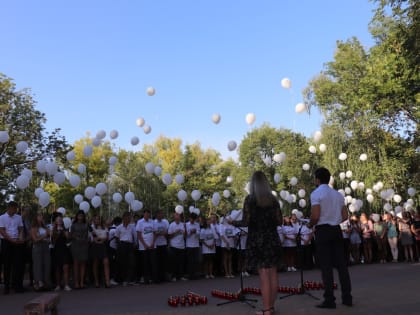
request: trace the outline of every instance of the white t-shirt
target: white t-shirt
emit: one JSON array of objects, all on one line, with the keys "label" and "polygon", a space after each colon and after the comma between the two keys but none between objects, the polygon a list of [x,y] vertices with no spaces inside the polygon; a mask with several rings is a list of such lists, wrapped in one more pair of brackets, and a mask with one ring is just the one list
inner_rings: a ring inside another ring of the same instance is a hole
[{"label": "white t-shirt", "polygon": [[217,236],[216,243],[216,247],[220,247],[221,245],[221,240],[219,230],[220,232],[220,224],[216,223],[217,224],[211,224],[211,227],[214,231],[218,237]]},{"label": "white t-shirt", "polygon": [[[19,237],[19,228],[23,228],[23,224],[21,216],[17,214],[12,215],[14,216],[10,216],[7,212],[0,216],[0,228],[5,228],[6,234],[12,239],[18,239]],[[0,233],[0,237],[3,238],[1,235]]]},{"label": "white t-shirt", "polygon": [[179,249],[185,249],[185,243],[184,236],[185,228],[184,223],[180,222],[179,223],[173,222],[169,223],[168,234],[171,234],[178,233],[172,237],[169,238],[169,242],[170,246]]},{"label": "white t-shirt", "polygon": [[211,248],[211,249],[204,245],[205,244],[209,246],[211,246],[216,244],[216,239],[218,239],[218,235],[217,235],[212,227],[208,227],[200,230],[200,238],[202,241],[202,253],[205,254],[212,254],[216,253],[216,249],[215,247]]},{"label": "white t-shirt", "polygon": [[304,245],[304,241],[305,242],[309,240],[309,244],[308,242],[307,245],[311,244],[312,234],[313,230],[309,228],[305,225],[302,225],[301,230],[300,228],[301,240],[301,245]]},{"label": "white t-shirt", "polygon": [[186,237],[186,247],[189,248],[196,248],[200,246],[199,242],[200,234],[200,226],[198,222],[190,223],[192,222],[187,222],[186,225],[187,236]]},{"label": "white t-shirt", "polygon": [[[157,244],[153,244],[154,238],[155,229],[155,225],[152,219],[145,220],[144,218],[137,222],[136,229],[136,231],[142,235],[143,240],[147,246],[152,246],[152,244],[154,249],[156,245]],[[138,238],[139,250],[145,250],[144,244]]]},{"label": "white t-shirt", "polygon": [[344,197],[337,191],[333,189],[327,184],[321,184],[317,189],[312,192],[310,197],[312,205],[320,205],[320,217],[316,225],[320,225],[327,224],[334,226],[338,225],[343,221],[341,212],[344,205]]},{"label": "white t-shirt", "polygon": [[296,247],[296,239],[288,239],[288,237],[291,238],[296,237],[297,233],[297,231],[295,227],[287,225],[283,225],[282,228],[282,232],[284,236],[283,248],[284,247]]},{"label": "white t-shirt", "polygon": [[236,230],[234,226],[229,224],[221,224],[219,228],[219,232],[222,240],[221,247],[224,248],[228,247],[233,248],[235,245],[235,232]]},{"label": "white t-shirt", "polygon": [[[165,219],[163,219],[159,221],[157,219],[153,222],[155,223],[156,235],[157,235],[155,243],[156,243],[156,246],[163,246],[167,245],[167,239],[166,234],[169,226],[169,222]],[[163,233],[165,234],[160,234]]]},{"label": "white t-shirt", "polygon": [[129,224],[126,226],[123,225],[125,224],[121,224],[117,226],[115,230],[115,237],[119,239],[122,242],[127,242],[132,243],[134,244],[137,238],[136,235],[134,227],[134,224]]},{"label": "white t-shirt", "polygon": [[114,224],[113,226],[110,227],[109,232],[109,247],[115,249],[117,249],[117,241],[115,236],[116,232],[116,228]]}]

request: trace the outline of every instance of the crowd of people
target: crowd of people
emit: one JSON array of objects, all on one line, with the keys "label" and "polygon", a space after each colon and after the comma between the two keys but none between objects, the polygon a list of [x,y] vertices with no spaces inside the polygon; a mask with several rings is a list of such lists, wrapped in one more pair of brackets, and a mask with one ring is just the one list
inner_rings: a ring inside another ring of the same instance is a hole
[{"label": "crowd of people", "polygon": [[[77,212],[70,227],[65,226],[62,214],[56,212],[45,222],[45,214],[39,213],[30,221],[27,209],[19,213],[18,203],[12,201],[8,204],[6,212],[0,216],[1,258],[0,270],[5,294],[24,291],[23,280],[28,278],[34,290],[65,290],[82,289],[88,286],[92,287],[157,283],[172,281],[184,281],[202,278],[211,279],[215,276],[233,278],[241,273],[245,277],[257,271],[258,266],[247,261],[246,249],[248,226],[239,226],[228,217],[220,218],[214,214],[207,218],[193,213],[186,215],[174,213],[170,223],[161,210],[152,213],[147,208],[139,216],[137,212],[125,212],[122,216],[105,221],[98,215],[88,219],[83,211]],[[352,216],[340,225],[344,240],[346,256],[349,264],[419,261],[420,245],[420,209],[416,212],[404,212],[401,218],[390,213]],[[277,271],[295,271],[300,268],[311,269],[317,266],[314,228],[310,228],[295,214],[283,217],[283,224],[276,227],[281,246]]]}]

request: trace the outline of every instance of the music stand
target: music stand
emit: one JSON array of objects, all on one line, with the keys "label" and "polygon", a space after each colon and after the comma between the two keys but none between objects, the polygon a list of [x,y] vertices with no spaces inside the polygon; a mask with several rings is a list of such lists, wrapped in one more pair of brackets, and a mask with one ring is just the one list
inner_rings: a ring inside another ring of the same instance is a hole
[{"label": "music stand", "polygon": [[303,226],[303,224],[302,224],[299,229],[296,238],[298,255],[301,263],[300,270],[300,282],[301,290],[298,291],[298,293],[291,293],[284,296],[279,297],[279,299],[283,299],[294,295],[301,295],[305,294],[313,298],[317,300],[321,299],[317,297],[308,292],[307,291],[304,285],[303,276],[303,249],[301,243],[301,230]]},{"label": "music stand", "polygon": [[[220,303],[216,304],[218,306],[239,302],[245,303],[248,305],[253,308],[257,307],[249,302],[255,302],[259,301],[255,299],[250,299],[245,296],[243,285],[242,264],[243,262],[241,258],[240,260],[239,268],[240,270],[240,289],[238,295],[238,299],[233,300]],[[241,243],[240,236],[241,232],[247,233],[241,228],[239,227],[236,228],[240,230],[237,234],[238,238],[238,247],[240,253],[241,251]]]}]

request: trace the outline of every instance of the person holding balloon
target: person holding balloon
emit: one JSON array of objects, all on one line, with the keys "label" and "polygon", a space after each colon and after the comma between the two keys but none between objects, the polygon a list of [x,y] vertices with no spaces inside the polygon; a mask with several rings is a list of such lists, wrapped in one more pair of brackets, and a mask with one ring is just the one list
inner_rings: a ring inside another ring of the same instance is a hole
[{"label": "person holding balloon", "polygon": [[60,215],[55,218],[53,225],[51,238],[52,246],[53,246],[52,253],[52,263],[53,269],[55,273],[55,280],[56,284],[55,291],[61,291],[61,280],[63,277],[64,289],[66,291],[70,291],[72,290],[69,284],[69,267],[71,260],[71,254],[69,249],[67,243],[69,239],[69,235],[68,228],[65,227],[63,217]]}]

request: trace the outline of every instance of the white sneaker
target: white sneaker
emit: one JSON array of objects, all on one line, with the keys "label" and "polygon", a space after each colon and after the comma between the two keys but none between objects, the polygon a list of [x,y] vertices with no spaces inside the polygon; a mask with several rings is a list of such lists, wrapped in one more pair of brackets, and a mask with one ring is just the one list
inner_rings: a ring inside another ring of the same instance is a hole
[{"label": "white sneaker", "polygon": [[170,280],[173,282],[176,282],[177,281],[176,277],[174,277]]},{"label": "white sneaker", "polygon": [[67,284],[64,288],[65,291],[72,291],[71,286],[70,288]]},{"label": "white sneaker", "polygon": [[216,277],[214,275],[210,274],[209,277],[210,279],[214,279]]},{"label": "white sneaker", "polygon": [[112,278],[110,281],[110,284],[115,286],[119,284],[114,280]]},{"label": "white sneaker", "polygon": [[181,277],[180,280],[185,281],[189,280],[188,279],[184,277]]},{"label": "white sneaker", "polygon": [[55,286],[57,287],[53,290],[56,292],[60,291],[61,290],[60,286]]},{"label": "white sneaker", "polygon": [[294,267],[291,267],[291,271],[295,272],[296,271],[298,270]]},{"label": "white sneaker", "polygon": [[290,266],[289,268],[288,266],[287,271],[288,272],[292,271]]},{"label": "white sneaker", "polygon": [[141,277],[139,282],[142,284],[146,283],[145,282],[143,277]]},{"label": "white sneaker", "polygon": [[250,275],[246,270],[244,273],[246,277],[249,277]]}]

